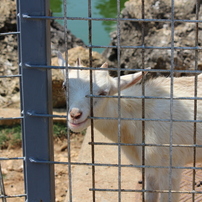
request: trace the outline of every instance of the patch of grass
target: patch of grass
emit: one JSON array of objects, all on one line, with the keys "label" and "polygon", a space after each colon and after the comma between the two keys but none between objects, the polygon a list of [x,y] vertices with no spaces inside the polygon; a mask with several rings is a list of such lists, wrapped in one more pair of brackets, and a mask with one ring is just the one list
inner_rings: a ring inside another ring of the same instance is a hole
[{"label": "patch of grass", "polygon": [[[0,126],[0,149],[5,149],[9,147],[21,147],[22,141],[22,137],[21,126],[19,123],[18,125],[10,126]],[[54,123],[53,126],[53,135],[54,139],[58,138],[61,139],[65,139],[67,136],[67,128],[66,124],[60,123]],[[84,135],[85,134],[85,130],[81,133]],[[70,133],[71,134],[72,134],[71,130]]]},{"label": "patch of grass", "polygon": [[9,147],[9,146],[20,147],[21,145],[21,127],[19,124],[11,127],[9,126],[0,126],[0,147],[1,149],[5,149]]},{"label": "patch of grass", "polygon": [[[64,139],[62,138],[67,138],[67,128],[66,124],[62,123],[54,123],[53,126],[53,130],[54,138],[60,138]],[[80,134],[85,135],[86,131],[87,130],[82,131],[81,133],[77,133],[73,132],[70,130],[70,135],[75,134]]]},{"label": "patch of grass", "polygon": [[59,137],[57,138],[63,138],[67,137],[67,128],[66,124],[58,123],[54,123],[53,126],[53,137],[55,138]]}]

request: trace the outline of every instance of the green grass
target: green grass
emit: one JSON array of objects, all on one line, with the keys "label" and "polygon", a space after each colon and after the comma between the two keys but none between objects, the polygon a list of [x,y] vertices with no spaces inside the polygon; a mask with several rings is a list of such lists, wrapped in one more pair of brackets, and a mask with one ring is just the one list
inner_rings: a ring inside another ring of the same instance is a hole
[{"label": "green grass", "polygon": [[53,137],[55,138],[59,137],[57,138],[63,138],[67,137],[67,128],[66,124],[58,123],[54,123],[53,126]]},{"label": "green grass", "polygon": [[[22,141],[22,137],[21,126],[19,123],[18,125],[10,126],[0,126],[0,149],[5,149],[9,147],[21,147]],[[58,138],[61,139],[65,139],[67,136],[67,129],[66,124],[58,123],[54,123],[53,126],[53,135],[54,139]],[[85,130],[81,133],[84,135],[85,134]],[[72,134],[71,130],[70,132],[70,136]]]},{"label": "green grass", "polygon": [[16,146],[20,147],[21,145],[21,127],[19,124],[11,127],[9,126],[0,126],[0,148],[4,149],[10,147],[8,146],[13,146],[17,147]]}]

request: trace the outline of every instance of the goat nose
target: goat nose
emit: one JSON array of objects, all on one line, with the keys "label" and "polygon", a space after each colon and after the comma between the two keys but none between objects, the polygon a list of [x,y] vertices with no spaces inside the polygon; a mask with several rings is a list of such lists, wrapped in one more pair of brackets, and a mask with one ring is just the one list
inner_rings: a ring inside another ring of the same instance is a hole
[{"label": "goat nose", "polygon": [[72,119],[78,119],[82,116],[82,112],[78,109],[73,109],[70,111],[70,115]]}]

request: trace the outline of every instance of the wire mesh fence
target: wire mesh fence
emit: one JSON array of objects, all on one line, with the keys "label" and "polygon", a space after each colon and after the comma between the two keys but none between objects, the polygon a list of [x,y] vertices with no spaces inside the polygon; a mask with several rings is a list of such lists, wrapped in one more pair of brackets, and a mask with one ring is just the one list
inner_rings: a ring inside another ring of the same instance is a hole
[{"label": "wire mesh fence", "polygon": [[[1,149],[0,160],[0,175],[1,180],[0,187],[1,191],[0,198],[3,202],[16,200],[16,198],[20,199],[24,199],[26,195],[24,189],[24,178],[22,172],[22,167],[24,158],[22,153],[22,149],[20,149],[20,142],[18,142],[22,135],[20,126],[16,127],[16,124],[20,125],[20,123],[23,118],[19,108],[16,109],[16,113],[12,114],[10,107],[16,104],[13,103],[19,102],[19,96],[20,92],[19,81],[22,76],[17,64],[18,53],[17,52],[17,38],[19,34],[16,25],[16,16],[17,14],[16,9],[15,2],[0,2],[5,5],[1,7],[6,9],[10,5],[11,10],[10,16],[13,20],[10,24],[5,22],[9,21],[6,17],[5,12],[1,9],[1,29],[0,38],[1,44],[0,69],[0,81],[1,85],[0,102],[1,107],[0,112],[0,145]],[[10,156],[10,151],[4,150],[9,147],[12,151],[12,148],[14,145],[18,148],[14,156]],[[18,172],[18,179],[15,179],[13,174],[15,171]],[[16,191],[17,186],[21,186],[22,188],[20,192]],[[16,180],[15,184],[9,182],[9,180]],[[6,96],[12,92],[13,92],[13,96]],[[8,132],[12,130],[12,135]],[[9,125],[11,121],[13,124]]]},{"label": "wire mesh fence", "polygon": [[[99,18],[94,16],[92,9],[93,0],[88,0],[86,9],[87,17],[80,17],[79,12],[77,17],[68,16],[68,1],[62,1],[63,16],[57,17],[49,15],[49,1],[41,2],[37,0],[33,1],[17,0],[17,15],[18,27],[15,31],[1,33],[0,37],[18,36],[18,49],[19,71],[4,72],[0,74],[1,83],[7,80],[14,79],[20,79],[21,108],[17,116],[12,115],[5,117],[1,109],[0,121],[15,120],[21,121],[22,141],[22,156],[11,157],[2,150],[0,172],[0,185],[2,202],[11,199],[21,199],[29,201],[59,201],[55,190],[60,189],[55,183],[56,173],[54,169],[60,164],[67,169],[68,181],[65,185],[67,190],[66,201],[162,201],[201,201],[202,196],[201,183],[201,138],[200,131],[202,119],[200,113],[201,91],[200,84],[201,62],[200,58],[201,42],[201,20],[200,9],[201,1],[197,0],[191,3],[185,0],[185,7],[190,8],[191,18],[189,18],[180,10],[182,1],[177,0],[165,1],[152,1],[146,0],[126,2],[125,6],[128,10],[120,11],[121,0],[116,1],[116,16]],[[67,153],[64,161],[54,160],[55,149],[53,145],[52,118],[59,118],[68,119],[69,128],[75,129],[84,116],[86,108],[90,111],[87,117],[89,125],[78,159],[72,158],[74,154],[71,132],[67,131]],[[68,64],[70,60],[68,22],[74,22],[81,21],[87,23],[88,41],[85,47],[88,52],[88,58],[87,65],[80,64],[78,60],[75,66]],[[65,70],[66,106],[67,106],[66,115],[52,114],[51,69],[60,69]],[[51,64],[50,20],[59,20],[63,23],[64,31],[64,60],[60,67]],[[5,188],[6,180],[4,169],[12,161],[23,163],[24,190],[20,193],[11,192]],[[94,33],[93,29],[97,21],[107,22],[111,21],[115,22],[111,45],[94,44]],[[93,65],[95,48],[104,50],[102,55],[109,65],[102,68]],[[109,94],[108,87],[104,82],[102,91],[96,92],[97,88],[107,77],[118,89],[116,93]],[[124,83],[131,79],[127,74],[138,75],[133,72],[142,72],[143,79],[137,76],[138,81],[134,79],[123,87]],[[140,93],[136,95],[133,87],[139,80],[143,80],[137,85]],[[157,86],[160,93],[149,93],[149,90],[155,90],[148,85],[153,87]],[[107,104],[103,109],[100,101],[104,103],[113,103],[109,109]],[[179,187],[175,186],[178,180],[181,171],[182,177]],[[166,82],[162,79],[158,80],[159,75],[166,75]],[[192,76],[179,80],[174,76]],[[132,114],[124,114],[128,106]],[[78,104],[79,98],[83,93],[82,104]],[[125,105],[139,104],[137,108]],[[167,88],[166,93],[162,90],[165,84]],[[81,105],[88,107],[78,110]],[[114,77],[110,77],[106,72],[110,72]],[[163,8],[168,9],[166,13],[162,12]],[[156,39],[151,38],[152,34],[156,35]],[[72,84],[72,78],[77,81]],[[128,33],[126,39],[122,37]],[[165,136],[163,140],[160,132]],[[159,182],[165,180],[164,184]],[[185,29],[182,27],[188,24]],[[148,108],[153,107],[154,111]],[[102,134],[109,138],[104,138]],[[186,159],[191,159],[188,163]],[[178,193],[179,198],[175,197]]]}]

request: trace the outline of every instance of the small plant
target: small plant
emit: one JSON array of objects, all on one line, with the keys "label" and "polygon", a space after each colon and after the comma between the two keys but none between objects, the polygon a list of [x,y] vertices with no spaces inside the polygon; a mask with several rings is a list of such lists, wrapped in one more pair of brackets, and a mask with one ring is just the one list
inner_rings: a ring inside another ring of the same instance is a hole
[{"label": "small plant", "polygon": [[[63,123],[54,123],[53,126],[53,130],[54,138],[60,138],[64,139],[62,138],[67,138],[67,125]],[[84,131],[82,131],[81,133],[77,133],[80,134],[85,135],[86,131],[85,129]],[[74,134],[78,134],[74,132],[73,133],[70,129],[69,133],[70,131],[70,135]]]},{"label": "small plant", "polygon": [[[9,147],[21,147],[22,143],[22,137],[21,126],[19,123],[18,125],[10,126],[0,126],[0,149],[6,149]],[[67,125],[63,123],[54,123],[53,126],[53,135],[54,139],[59,138],[59,139],[63,139],[67,138]],[[84,135],[85,134],[85,130],[81,133]],[[70,133],[71,134],[72,134],[71,130]]]},{"label": "small plant", "polygon": [[8,148],[10,146],[20,147],[21,145],[21,127],[18,123],[18,125],[15,125],[11,127],[12,126],[0,126],[0,148],[3,149]]},{"label": "small plant", "polygon": [[53,132],[54,138],[58,137],[59,138],[63,138],[67,137],[67,128],[66,124],[60,123],[54,123],[53,126]]},{"label": "small plant", "polygon": [[7,147],[7,143],[9,140],[9,139],[5,133],[1,133],[0,131],[0,148],[2,148]]},{"label": "small plant", "polygon": [[[5,149],[9,147],[21,147],[22,141],[22,137],[21,126],[19,123],[18,125],[10,126],[0,126],[0,149]],[[67,128],[66,124],[62,123],[54,123],[53,126],[53,135],[54,139],[59,138],[59,139],[63,139],[67,138]],[[84,135],[85,134],[85,130],[81,133]],[[72,135],[72,133],[70,130],[70,134]]]}]

